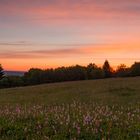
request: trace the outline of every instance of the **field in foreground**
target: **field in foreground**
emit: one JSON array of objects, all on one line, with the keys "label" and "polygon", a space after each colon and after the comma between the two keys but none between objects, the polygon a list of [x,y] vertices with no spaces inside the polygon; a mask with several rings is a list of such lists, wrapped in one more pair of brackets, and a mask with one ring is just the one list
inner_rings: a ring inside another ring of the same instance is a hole
[{"label": "field in foreground", "polygon": [[105,139],[103,140],[110,139],[120,140],[127,139],[140,139],[140,76],[135,78],[121,78],[101,80],[82,81],[51,84],[17,88],[7,89],[0,89],[0,139],[14,139],[12,140],[21,139],[34,139],[38,140],[51,139],[74,139],[72,140],[81,139],[92,139]]}]

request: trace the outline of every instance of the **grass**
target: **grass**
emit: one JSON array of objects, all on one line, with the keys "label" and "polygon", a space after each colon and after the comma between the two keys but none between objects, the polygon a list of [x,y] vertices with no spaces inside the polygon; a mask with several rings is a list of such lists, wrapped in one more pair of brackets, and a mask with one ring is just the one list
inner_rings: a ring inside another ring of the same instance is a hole
[{"label": "grass", "polygon": [[139,102],[140,100],[140,77],[135,77],[137,78],[118,78],[114,79],[98,80],[71,82],[58,83],[52,84],[48,84],[33,86],[16,88],[6,89],[0,89],[0,103],[1,105],[6,104],[28,104],[33,104],[31,103],[40,104],[51,104],[62,103],[67,102],[65,103],[70,103],[74,100],[79,101],[90,102],[88,101],[107,103],[121,103],[123,104]]},{"label": "grass", "polygon": [[4,140],[7,139],[13,140],[20,139],[33,139],[37,140],[52,139],[71,139],[75,140],[80,139],[100,139],[115,139],[119,140],[128,139],[132,139],[136,140],[140,139],[140,77],[136,77],[132,78],[121,78],[83,81],[48,84],[33,86],[16,88],[6,89],[0,89],[0,139]]}]

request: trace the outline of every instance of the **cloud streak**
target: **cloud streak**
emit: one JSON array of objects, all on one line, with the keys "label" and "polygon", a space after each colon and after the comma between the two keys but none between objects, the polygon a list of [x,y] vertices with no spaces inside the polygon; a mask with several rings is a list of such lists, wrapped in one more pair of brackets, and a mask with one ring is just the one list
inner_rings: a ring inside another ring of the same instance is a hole
[{"label": "cloud streak", "polygon": [[[128,44],[123,46],[119,44],[98,44],[88,45],[87,43],[87,45],[79,47],[76,47],[76,45],[70,48],[59,49],[55,49],[33,50],[26,51],[14,50],[10,50],[8,51],[6,50],[2,52],[0,52],[0,58],[19,59],[26,59],[33,58],[31,59],[46,58],[50,59],[57,58],[65,58],[63,59],[70,57],[79,57],[91,56],[91,55],[96,58],[105,58],[109,57],[116,58],[129,58],[127,57],[134,58],[139,58],[139,52],[140,50],[139,45],[135,45],[135,47],[132,47],[134,46]],[[80,44],[78,45],[77,43],[77,46],[80,46]],[[69,44],[68,45],[69,47]]]},{"label": "cloud streak", "polygon": [[134,59],[138,60],[140,55],[140,43],[139,39],[140,33],[140,16],[140,0],[0,0],[0,60],[4,62],[7,66],[11,64],[14,66],[22,65],[20,61],[27,64],[30,59],[28,66],[39,64],[38,66],[42,66],[46,61],[50,64],[50,66],[55,64],[58,58],[62,64],[71,64],[83,62],[83,64],[90,62],[92,59],[97,60],[101,59],[103,60],[109,58],[114,59],[118,59],[118,64],[123,59]]},{"label": "cloud streak", "polygon": [[136,17],[140,14],[140,4],[139,0],[135,0],[131,1],[126,0],[120,1],[122,0],[104,0],[100,1],[94,0],[79,0],[75,1],[71,0],[72,1],[66,0],[52,0],[54,1],[46,0],[48,1],[40,0],[28,0],[30,1],[22,0],[15,0],[9,1],[11,0],[7,0],[5,1],[0,1],[0,15],[3,16],[11,16],[16,19],[19,20],[34,20],[34,22],[40,20],[46,21],[49,20],[70,20],[75,19],[73,20],[92,19],[104,19],[109,18],[124,17],[125,15],[125,18]]}]

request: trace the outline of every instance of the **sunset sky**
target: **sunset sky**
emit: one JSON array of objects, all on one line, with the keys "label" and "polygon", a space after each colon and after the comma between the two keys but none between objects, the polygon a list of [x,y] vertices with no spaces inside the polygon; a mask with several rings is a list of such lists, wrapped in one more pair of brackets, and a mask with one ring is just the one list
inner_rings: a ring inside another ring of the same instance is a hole
[{"label": "sunset sky", "polygon": [[97,64],[100,66],[104,63],[105,59],[109,60],[112,66],[116,66],[122,63],[124,63],[129,66],[136,61],[140,61],[140,0],[0,0],[0,62],[5,70],[16,70],[25,71],[32,67],[45,68],[74,65],[76,64],[85,65],[92,62]]}]

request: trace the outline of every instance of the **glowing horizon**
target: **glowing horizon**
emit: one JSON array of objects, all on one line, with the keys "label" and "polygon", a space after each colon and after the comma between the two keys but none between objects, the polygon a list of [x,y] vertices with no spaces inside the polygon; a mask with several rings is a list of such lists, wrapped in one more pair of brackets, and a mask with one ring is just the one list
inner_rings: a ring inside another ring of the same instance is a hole
[{"label": "glowing horizon", "polygon": [[113,0],[104,0],[100,1],[92,0],[44,0],[4,0],[6,1],[0,0],[0,64],[7,70],[16,70],[25,71],[33,67],[41,68],[44,69],[52,67],[67,66],[78,64],[84,66],[90,63],[95,63],[100,66],[101,66],[107,58],[113,67],[123,63],[129,66],[136,61],[140,61],[140,38],[139,40],[140,32],[140,0]]}]

